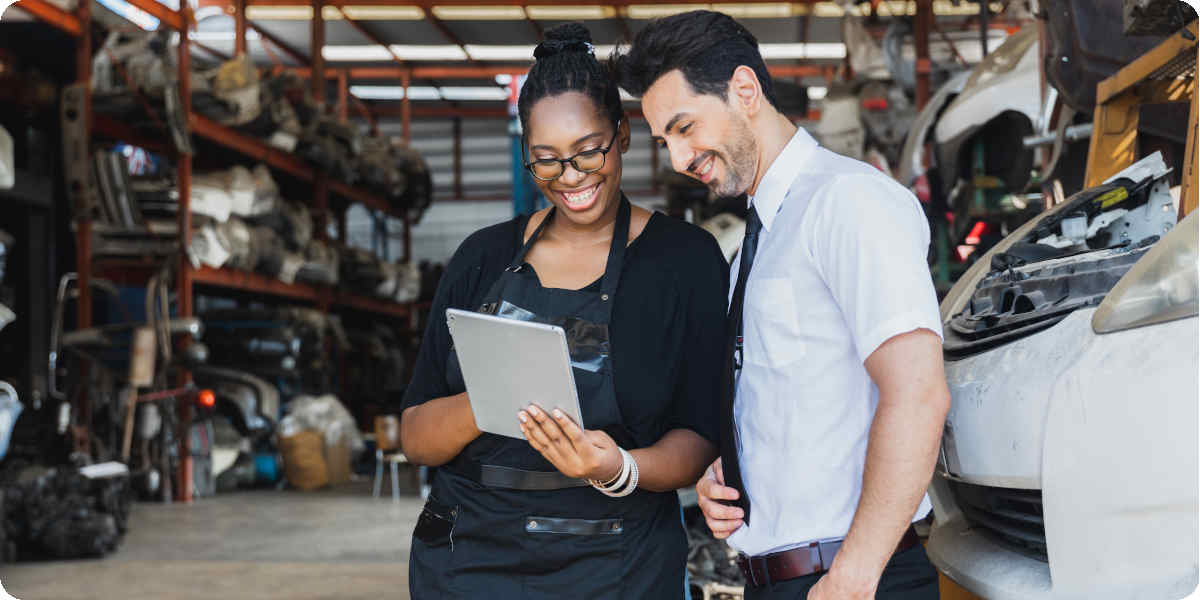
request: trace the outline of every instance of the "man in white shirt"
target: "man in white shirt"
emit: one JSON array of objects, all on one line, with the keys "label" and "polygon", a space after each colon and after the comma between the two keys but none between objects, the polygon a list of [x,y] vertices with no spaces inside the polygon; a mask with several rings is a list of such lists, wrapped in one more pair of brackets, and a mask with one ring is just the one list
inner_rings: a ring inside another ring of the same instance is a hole
[{"label": "man in white shirt", "polygon": [[827,151],[777,110],[770,80],[753,35],[726,14],[698,10],[655,20],[640,31],[629,52],[613,60],[622,87],[640,99],[654,138],[667,147],[675,170],[698,178],[720,196],[749,195],[747,238],[730,274],[738,283],[731,294],[727,429],[721,456],[697,484],[701,507],[714,534],[740,551],[748,598],[937,599],[937,577],[910,525],[931,512],[926,495],[950,398],[944,379],[938,307],[926,261],[930,230],[916,199],[903,187],[868,165]]}]

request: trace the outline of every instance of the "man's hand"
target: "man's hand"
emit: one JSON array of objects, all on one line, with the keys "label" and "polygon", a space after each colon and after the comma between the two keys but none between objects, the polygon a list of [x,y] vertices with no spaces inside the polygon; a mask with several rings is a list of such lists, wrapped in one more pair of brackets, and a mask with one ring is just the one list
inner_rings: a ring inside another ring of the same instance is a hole
[{"label": "man's hand", "polygon": [[870,600],[875,599],[878,577],[852,579],[849,575],[844,575],[835,569],[831,569],[821,577],[808,593],[807,600]]},{"label": "man's hand", "polygon": [[726,505],[719,501],[726,500],[738,500],[739,494],[735,488],[725,487],[721,459],[719,458],[711,464],[702,477],[696,484],[699,506],[706,517],[706,521],[715,538],[724,539],[743,526],[744,511],[739,507]]},{"label": "man's hand", "polygon": [[518,413],[522,431],[532,447],[537,450],[563,474],[573,478],[589,479],[606,482],[615,478],[623,468],[623,460],[617,445],[607,433],[597,430],[583,430],[562,412],[556,409],[552,418],[536,406],[531,405]]}]

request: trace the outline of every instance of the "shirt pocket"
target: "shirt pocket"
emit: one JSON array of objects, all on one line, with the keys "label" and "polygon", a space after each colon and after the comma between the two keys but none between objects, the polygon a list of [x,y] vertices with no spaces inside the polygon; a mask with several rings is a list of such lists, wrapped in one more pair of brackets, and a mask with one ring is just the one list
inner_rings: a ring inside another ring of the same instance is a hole
[{"label": "shirt pocket", "polygon": [[806,345],[801,336],[799,312],[791,279],[784,278],[763,278],[750,281],[747,293],[744,331],[746,352],[744,358],[745,362],[777,368],[789,365],[802,359],[805,353]]}]

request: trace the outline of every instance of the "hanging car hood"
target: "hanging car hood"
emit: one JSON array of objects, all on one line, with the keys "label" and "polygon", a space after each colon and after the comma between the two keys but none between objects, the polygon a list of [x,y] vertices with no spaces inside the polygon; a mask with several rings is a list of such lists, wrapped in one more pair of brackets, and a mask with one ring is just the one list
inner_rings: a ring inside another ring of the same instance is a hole
[{"label": "hanging car hood", "polygon": [[915,179],[925,173],[922,157],[925,142],[928,134],[942,112],[943,107],[962,91],[967,81],[971,76],[971,72],[959,72],[940,87],[913,122],[900,156],[898,178],[903,185],[911,186]]},{"label": "hanging car hood", "polygon": [[979,128],[998,115],[1007,111],[1017,111],[1029,117],[1031,122],[1036,122],[1039,111],[1041,94],[1038,67],[1039,48],[1036,25],[1029,25],[1009,38],[999,47],[972,69],[960,95],[950,104],[939,120],[935,130],[936,141],[941,144],[961,138],[964,134]]}]

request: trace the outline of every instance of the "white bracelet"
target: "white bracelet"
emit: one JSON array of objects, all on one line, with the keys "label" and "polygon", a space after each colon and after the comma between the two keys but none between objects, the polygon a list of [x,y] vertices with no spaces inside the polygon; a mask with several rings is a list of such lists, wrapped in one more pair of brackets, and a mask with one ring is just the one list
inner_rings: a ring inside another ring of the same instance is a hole
[{"label": "white bracelet", "polygon": [[603,493],[608,494],[624,487],[628,481],[631,473],[631,461],[623,449],[618,448],[622,455],[623,462],[621,470],[615,478],[607,482],[601,482],[597,480],[588,480],[592,486]]},{"label": "white bracelet", "polygon": [[622,497],[630,495],[637,489],[639,478],[639,470],[636,461],[631,454],[624,450],[619,448],[623,458],[625,468],[623,471],[623,475],[628,471],[628,477],[622,477],[622,481],[618,485],[610,486],[603,488],[596,488],[606,495],[612,497]]}]

